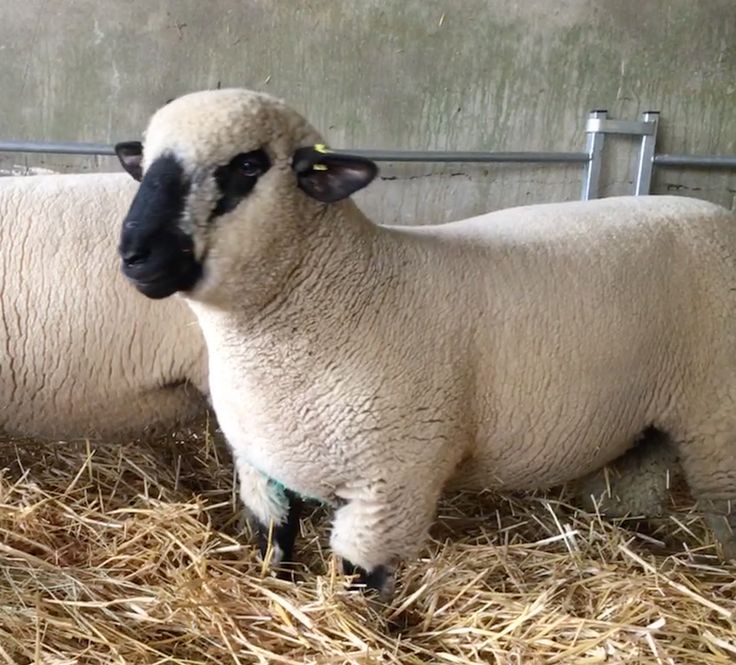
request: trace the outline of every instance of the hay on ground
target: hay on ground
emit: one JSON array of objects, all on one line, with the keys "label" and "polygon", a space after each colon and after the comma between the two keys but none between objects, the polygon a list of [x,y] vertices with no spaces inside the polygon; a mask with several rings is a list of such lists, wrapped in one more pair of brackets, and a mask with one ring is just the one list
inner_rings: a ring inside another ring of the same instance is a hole
[{"label": "hay on ground", "polygon": [[0,664],[40,663],[45,665],[193,663],[486,663],[543,664],[643,663],[647,664],[732,663],[736,661],[736,566],[719,564],[712,539],[685,504],[674,515],[655,521],[610,521],[574,510],[561,494],[512,496],[456,495],[443,501],[431,541],[420,559],[402,571],[393,603],[385,609],[346,589],[327,547],[328,520],[319,510],[303,520],[298,552],[303,568],[295,585],[266,576],[246,533],[241,532],[229,456],[207,434],[192,432],[188,436],[126,445],[45,444],[0,440],[0,653]]}]

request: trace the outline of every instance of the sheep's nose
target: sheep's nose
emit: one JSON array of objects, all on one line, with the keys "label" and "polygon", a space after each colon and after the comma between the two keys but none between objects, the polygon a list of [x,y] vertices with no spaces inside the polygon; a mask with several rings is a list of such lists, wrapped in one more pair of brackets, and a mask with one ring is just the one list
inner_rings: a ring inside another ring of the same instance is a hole
[{"label": "sheep's nose", "polygon": [[122,252],[122,258],[126,266],[131,267],[145,262],[149,258],[151,253],[149,249],[142,247],[132,247]]},{"label": "sheep's nose", "polygon": [[125,266],[130,267],[144,263],[149,258],[151,254],[150,250],[143,241],[147,234],[143,233],[142,224],[139,220],[129,219],[124,222],[123,229],[123,241],[120,248],[120,254]]}]

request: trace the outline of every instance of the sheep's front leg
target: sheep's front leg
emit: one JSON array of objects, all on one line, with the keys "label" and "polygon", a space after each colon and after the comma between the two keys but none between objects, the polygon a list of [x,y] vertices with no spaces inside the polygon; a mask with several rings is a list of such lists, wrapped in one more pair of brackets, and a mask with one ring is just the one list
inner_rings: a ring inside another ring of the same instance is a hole
[{"label": "sheep's front leg", "polygon": [[357,576],[352,585],[369,591],[377,591],[381,600],[388,601],[393,594],[395,568],[400,562],[415,558],[426,539],[435,514],[439,491],[425,485],[421,490],[404,485],[396,488],[380,487],[357,492],[351,491],[346,503],[336,511],[331,539],[332,551],[341,558],[345,574]]},{"label": "sheep's front leg", "polygon": [[272,567],[281,567],[276,576],[283,578],[290,576],[289,565],[293,563],[294,545],[299,529],[299,521],[303,501],[296,495],[273,481],[246,462],[236,458],[240,496],[245,508],[246,516],[254,526],[257,533],[260,555],[265,558],[268,548],[270,534],[271,538],[272,557],[270,563]]},{"label": "sheep's front leg", "polygon": [[369,572],[362,568],[353,564],[344,558],[342,564],[343,573],[354,578],[349,588],[353,589],[371,591],[376,591],[380,597],[386,600],[390,599],[393,592],[394,582],[394,573],[392,569],[384,566],[378,566]]},{"label": "sheep's front leg", "polygon": [[294,545],[299,531],[300,517],[303,505],[300,497],[286,488],[284,494],[288,503],[288,507],[285,519],[281,523],[271,522],[267,523],[258,521],[257,526],[259,552],[262,558],[266,557],[270,542],[272,551],[271,566],[280,568],[276,573],[277,577],[284,579],[291,578],[291,569],[294,562]]}]

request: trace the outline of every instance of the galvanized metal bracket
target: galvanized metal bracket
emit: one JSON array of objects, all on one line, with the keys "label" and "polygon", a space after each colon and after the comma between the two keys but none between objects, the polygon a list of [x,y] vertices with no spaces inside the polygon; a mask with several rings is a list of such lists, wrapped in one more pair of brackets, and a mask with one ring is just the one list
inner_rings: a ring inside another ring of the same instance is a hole
[{"label": "galvanized metal bracket", "polygon": [[613,134],[640,137],[640,142],[634,184],[635,195],[644,195],[650,192],[656,145],[659,117],[659,113],[654,111],[644,112],[638,121],[617,120],[608,118],[606,110],[595,110],[590,112],[586,125],[588,161],[584,170],[582,200],[598,199],[604,140],[605,134]]},{"label": "galvanized metal bracket", "polygon": [[592,111],[586,124],[586,132],[591,133],[606,133],[615,134],[638,135],[646,136],[656,132],[656,124],[643,118],[639,121],[629,121],[609,119],[605,116],[601,117],[594,114],[601,112]]}]

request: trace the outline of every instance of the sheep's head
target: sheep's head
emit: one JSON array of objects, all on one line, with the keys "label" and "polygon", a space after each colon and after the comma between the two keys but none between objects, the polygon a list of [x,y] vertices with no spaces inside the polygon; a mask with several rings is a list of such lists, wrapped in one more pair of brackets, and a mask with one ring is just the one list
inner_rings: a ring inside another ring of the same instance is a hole
[{"label": "sheep's head", "polygon": [[257,263],[288,249],[288,236],[300,219],[309,220],[320,212],[316,208],[337,202],[370,183],[378,171],[374,163],[366,159],[331,154],[320,149],[321,137],[300,115],[272,96],[239,89],[197,92],[179,97],[159,109],[151,118],[143,142],[117,143],[116,152],[124,169],[141,183],[123,224],[119,248],[124,275],[149,298],[164,298],[180,291],[194,297],[231,278],[230,273],[251,261]]}]

